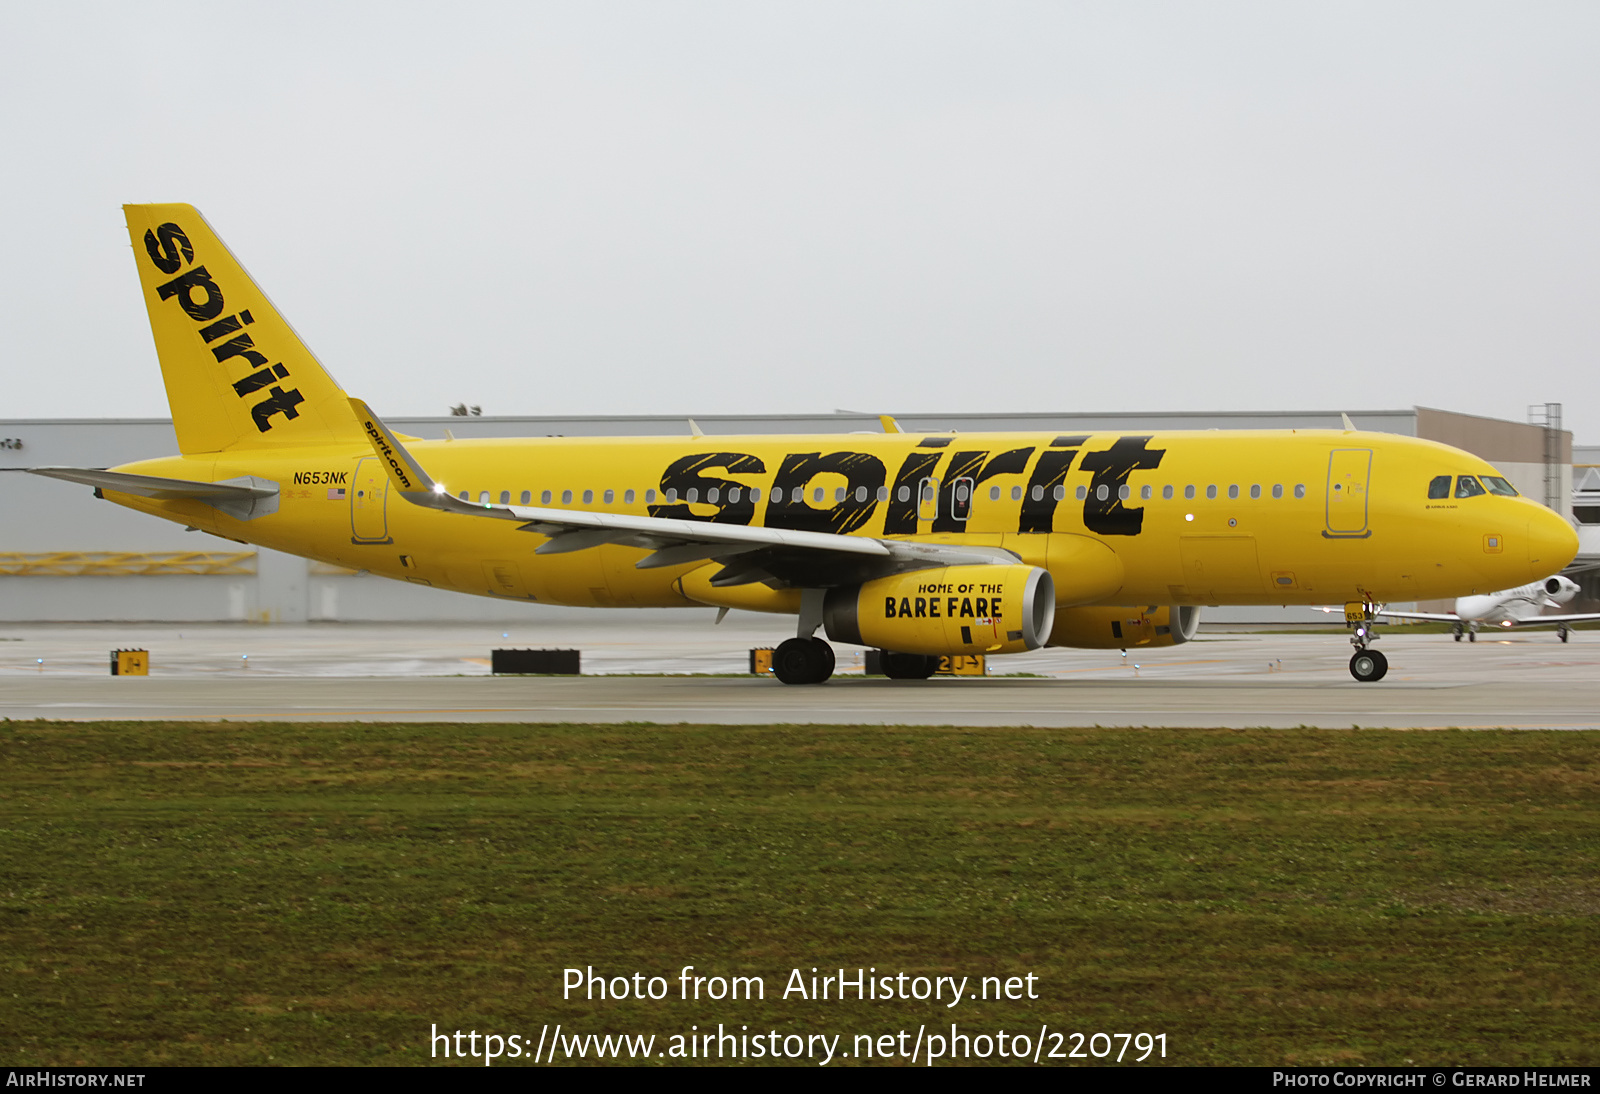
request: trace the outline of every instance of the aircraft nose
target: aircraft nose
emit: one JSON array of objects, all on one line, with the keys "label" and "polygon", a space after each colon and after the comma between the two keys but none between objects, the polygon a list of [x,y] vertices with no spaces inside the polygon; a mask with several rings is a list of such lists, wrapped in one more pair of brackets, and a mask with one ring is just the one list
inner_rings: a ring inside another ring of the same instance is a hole
[{"label": "aircraft nose", "polygon": [[1531,571],[1547,575],[1557,572],[1570,563],[1577,553],[1579,545],[1577,533],[1571,525],[1556,512],[1542,508],[1530,518],[1527,530],[1528,557]]}]

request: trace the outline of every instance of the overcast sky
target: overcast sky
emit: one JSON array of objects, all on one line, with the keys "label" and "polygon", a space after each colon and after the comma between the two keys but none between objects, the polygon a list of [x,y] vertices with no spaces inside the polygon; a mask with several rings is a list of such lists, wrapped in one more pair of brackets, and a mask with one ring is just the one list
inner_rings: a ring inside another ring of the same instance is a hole
[{"label": "overcast sky", "polygon": [[1354,409],[1421,405],[1522,420],[1529,402],[1561,401],[1579,442],[1600,443],[1600,3],[861,3],[587,3],[564,4],[0,4],[0,190],[10,211],[0,275],[1,417],[164,416],[167,412],[120,207],[123,202],[184,201],[198,205],[346,389],[389,415],[439,413],[464,400],[492,414],[1011,410]]}]

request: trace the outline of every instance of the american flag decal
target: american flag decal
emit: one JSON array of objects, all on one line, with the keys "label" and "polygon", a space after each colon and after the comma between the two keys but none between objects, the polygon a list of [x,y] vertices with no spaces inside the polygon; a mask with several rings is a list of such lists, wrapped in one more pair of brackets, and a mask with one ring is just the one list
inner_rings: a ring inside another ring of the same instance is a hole
[{"label": "american flag decal", "polygon": [[329,488],[327,492],[327,500],[344,500],[346,496],[346,489],[342,488]]}]

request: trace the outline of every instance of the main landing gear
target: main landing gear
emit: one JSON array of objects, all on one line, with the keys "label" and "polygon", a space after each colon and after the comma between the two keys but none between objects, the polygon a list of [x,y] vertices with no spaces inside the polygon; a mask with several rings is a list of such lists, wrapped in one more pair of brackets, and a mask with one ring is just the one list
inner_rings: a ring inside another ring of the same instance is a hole
[{"label": "main landing gear", "polygon": [[784,684],[809,684],[822,683],[831,677],[835,664],[835,657],[831,647],[826,641],[813,637],[795,637],[787,640],[778,645],[774,652],[772,662],[774,674]]},{"label": "main landing gear", "polygon": [[[824,590],[807,589],[802,591],[801,605],[796,636],[779,644],[773,652],[772,665],[774,674],[781,683],[794,685],[823,683],[830,678],[835,668],[835,655],[829,643],[814,634],[822,626]],[[940,661],[938,657],[885,651],[881,655],[881,672],[890,679],[907,680],[926,680],[937,671]]]},{"label": "main landing gear", "polygon": [[933,656],[887,652],[882,655],[882,670],[885,676],[891,679],[906,680],[927,680],[938,670],[940,658]]},{"label": "main landing gear", "polygon": [[823,604],[825,591],[821,589],[804,589],[802,593],[797,636],[780,643],[774,651],[772,664],[775,677],[785,684],[816,684],[824,682],[832,676],[835,665],[835,656],[830,645],[822,639],[813,636],[823,623]]},{"label": "main landing gear", "polygon": [[1371,604],[1359,602],[1346,603],[1346,619],[1353,627],[1351,641],[1356,650],[1349,663],[1349,669],[1354,679],[1360,682],[1375,682],[1383,679],[1388,670],[1387,658],[1379,651],[1369,648],[1377,636],[1372,632],[1374,614]]},{"label": "main landing gear", "polygon": [[1557,628],[1557,633],[1561,642],[1566,644],[1569,640],[1569,629],[1567,625],[1563,624],[1558,624]]}]

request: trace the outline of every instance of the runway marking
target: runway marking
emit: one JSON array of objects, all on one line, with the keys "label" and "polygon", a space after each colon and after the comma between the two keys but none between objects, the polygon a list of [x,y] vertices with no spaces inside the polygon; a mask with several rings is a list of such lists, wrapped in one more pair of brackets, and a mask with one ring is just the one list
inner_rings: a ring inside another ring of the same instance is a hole
[{"label": "runway marking", "polygon": [[[1350,727],[1440,730],[1455,728],[1559,729],[1564,730],[1600,728],[1590,711],[1551,713],[1542,720],[1528,721],[1525,713],[1472,712],[1453,722],[1409,724],[1405,713],[1329,712],[1309,716],[1289,711],[1177,711],[1111,708],[1010,710],[945,708],[908,721],[903,715],[889,724],[918,725],[945,725],[948,717],[981,716],[987,726],[1029,725],[1032,717],[1055,723],[1095,717],[1115,726],[1200,726],[1221,720],[1233,725],[1262,726],[1274,722],[1338,729]],[[219,720],[293,720],[297,718],[424,717],[429,716],[559,714],[581,721],[608,714],[628,714],[627,721],[661,722],[729,721],[752,713],[760,723],[771,719],[769,708],[724,707],[715,709],[618,706],[603,707],[544,706],[540,707],[343,709],[284,712],[280,710],[214,712],[170,707],[149,707],[145,716]],[[879,724],[884,712],[845,708],[814,708],[795,712],[795,723],[804,725],[807,715],[835,720],[835,724]],[[654,713],[659,717],[630,717],[642,713]],[[681,717],[663,719],[662,713]],[[534,722],[553,721],[547,716]]]},{"label": "runway marking", "polygon": [[[1064,676],[1072,674],[1095,672],[1115,673],[1130,672],[1136,668],[1131,664],[1054,670],[1050,670],[1051,676]],[[1157,664],[1146,665],[1140,664],[1140,671],[1172,668],[1177,667],[1227,663],[1227,659],[1219,658],[1203,660],[1161,662]],[[996,674],[995,678],[1003,678],[1004,674]]]}]

